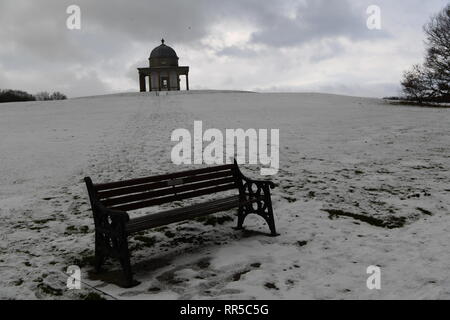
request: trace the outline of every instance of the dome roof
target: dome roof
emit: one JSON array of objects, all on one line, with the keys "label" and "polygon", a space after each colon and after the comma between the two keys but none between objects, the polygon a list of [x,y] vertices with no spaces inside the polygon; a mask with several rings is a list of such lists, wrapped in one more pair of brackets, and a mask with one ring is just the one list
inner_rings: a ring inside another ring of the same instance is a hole
[{"label": "dome roof", "polygon": [[161,40],[162,44],[161,45],[153,49],[150,56],[150,59],[159,58],[177,58],[178,60],[178,57],[174,49],[164,44],[164,39]]}]

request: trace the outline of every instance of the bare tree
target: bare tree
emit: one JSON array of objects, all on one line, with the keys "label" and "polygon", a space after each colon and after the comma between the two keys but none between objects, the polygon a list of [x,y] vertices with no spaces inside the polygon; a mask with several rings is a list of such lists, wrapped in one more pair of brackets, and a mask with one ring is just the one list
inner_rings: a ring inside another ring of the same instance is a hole
[{"label": "bare tree", "polygon": [[414,65],[412,69],[404,73],[402,83],[403,91],[408,99],[421,103],[425,101],[450,101],[450,4],[448,4],[440,13],[432,17],[429,23],[424,26],[424,30],[427,37],[426,44],[427,49],[424,66],[418,65]]},{"label": "bare tree", "polygon": [[51,100],[50,95],[48,92],[44,91],[43,92],[39,92],[35,94],[36,100],[39,101],[47,101]]},{"label": "bare tree", "polygon": [[407,98],[418,102],[421,104],[432,96],[432,92],[431,85],[432,81],[429,77],[429,72],[420,65],[414,65],[411,70],[404,73],[402,83],[403,91]]},{"label": "bare tree", "polygon": [[36,94],[35,93],[36,100],[41,101],[59,100],[63,100],[67,99],[67,96],[59,92],[54,92],[51,94],[45,91],[44,92],[40,92]]},{"label": "bare tree", "polygon": [[432,88],[436,97],[450,98],[450,3],[440,13],[432,17],[430,22],[423,28],[427,36],[427,53],[425,62],[425,66],[430,74],[430,76],[433,80]]},{"label": "bare tree", "polygon": [[57,91],[58,92],[55,92],[50,96],[51,100],[66,100],[67,98],[67,96]]}]

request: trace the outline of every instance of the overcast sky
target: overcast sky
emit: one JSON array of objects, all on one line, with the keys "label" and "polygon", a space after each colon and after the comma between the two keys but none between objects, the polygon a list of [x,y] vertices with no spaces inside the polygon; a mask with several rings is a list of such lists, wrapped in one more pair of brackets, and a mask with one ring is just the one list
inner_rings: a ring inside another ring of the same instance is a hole
[{"label": "overcast sky", "polygon": [[[61,91],[72,97],[138,90],[138,76],[136,68],[147,66],[150,52],[164,36],[166,44],[173,47],[180,58],[180,65],[190,66],[190,89],[224,89],[301,92],[309,91],[380,97],[399,94],[399,80],[404,70],[422,61],[424,50],[422,26],[450,1],[444,0],[219,0],[71,0],[0,0],[0,88],[20,89],[33,93],[40,91]],[[81,8],[81,30],[70,30],[66,28],[67,6],[75,4]],[[382,30],[368,30],[366,23],[368,16],[366,12],[369,5],[378,5],[381,9]]]}]

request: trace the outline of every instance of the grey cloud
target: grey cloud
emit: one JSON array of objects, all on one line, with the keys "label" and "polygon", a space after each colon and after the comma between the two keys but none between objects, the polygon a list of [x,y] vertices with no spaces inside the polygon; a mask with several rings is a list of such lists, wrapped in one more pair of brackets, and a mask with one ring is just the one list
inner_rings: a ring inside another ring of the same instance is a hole
[{"label": "grey cloud", "polygon": [[187,43],[197,40],[202,37],[207,33],[207,27],[213,18],[212,18],[208,9],[210,8],[209,1],[203,0],[190,1],[180,0],[154,0],[150,1],[134,0],[129,0],[125,2],[122,0],[80,0],[79,4],[85,14],[84,21],[88,27],[103,29],[104,33],[123,34],[134,40],[147,41],[152,45],[155,39],[165,37],[172,42]]},{"label": "grey cloud", "polygon": [[136,70],[138,69],[136,68],[148,66],[148,60],[144,60],[144,59],[140,61],[133,64],[126,72],[125,76],[130,79],[135,80],[136,80],[137,76]]},{"label": "grey cloud", "polygon": [[387,33],[383,31],[371,31],[366,26],[367,15],[365,10],[355,10],[348,0],[306,0],[304,5],[298,5],[296,12],[296,17],[293,19],[281,15],[273,16],[271,20],[267,21],[266,25],[252,35],[252,41],[258,43],[263,43],[272,46],[293,46],[314,40],[326,39],[340,37],[344,37],[355,40],[370,39],[381,36],[387,36]]},{"label": "grey cloud", "polygon": [[[72,41],[68,36],[68,31],[66,27],[66,11],[67,5],[64,5],[64,1],[31,1],[17,0],[15,1],[4,1],[0,13],[0,38],[5,51],[6,49],[16,55],[27,55],[31,53],[34,57],[44,59],[50,61],[60,60],[71,61],[81,61],[84,57],[83,52],[77,43]],[[21,63],[28,63],[25,59]]]},{"label": "grey cloud", "polygon": [[236,46],[231,46],[225,48],[221,50],[216,53],[218,56],[231,56],[245,58],[253,58],[257,56],[258,56],[258,52],[252,49],[245,48]]},{"label": "grey cloud", "polygon": [[345,53],[346,51],[346,47],[340,43],[336,41],[330,41],[324,40],[326,41],[322,41],[320,46],[318,46],[318,50],[311,56],[310,61],[310,62],[314,63],[318,63],[325,60],[332,58],[334,58]]},{"label": "grey cloud", "polygon": [[3,46],[7,46],[16,52],[32,51],[34,55],[48,59],[69,61],[82,59],[86,61],[93,58],[90,54],[95,54],[96,50],[105,52],[113,45],[111,53],[115,54],[119,50],[128,46],[134,41],[149,42],[149,47],[153,46],[156,40],[163,36],[168,38],[172,42],[187,42],[197,40],[206,34],[208,13],[200,8],[205,1],[197,1],[193,2],[180,0],[172,1],[154,0],[150,2],[138,0],[129,0],[125,2],[120,0],[80,0],[75,3],[81,7],[82,21],[82,31],[71,31],[66,28],[66,8],[74,2],[70,0],[54,1],[50,0],[30,1],[18,0],[12,1],[2,0],[2,9],[0,13],[0,37]]}]

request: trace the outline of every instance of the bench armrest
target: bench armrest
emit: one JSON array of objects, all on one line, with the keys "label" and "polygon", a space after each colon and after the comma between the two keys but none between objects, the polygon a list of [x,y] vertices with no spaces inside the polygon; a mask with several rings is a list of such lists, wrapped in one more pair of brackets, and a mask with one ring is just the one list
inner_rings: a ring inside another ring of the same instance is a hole
[{"label": "bench armrest", "polygon": [[275,189],[276,185],[274,182],[267,180],[256,180],[248,178],[242,175],[241,178],[245,181],[250,184],[256,184],[254,185],[265,187],[263,186],[268,185],[270,189]]},{"label": "bench armrest", "polygon": [[125,224],[126,223],[130,220],[129,216],[127,212],[111,209],[107,208],[99,202],[95,200],[95,209],[96,213],[99,213],[102,218],[110,218],[113,223]]},{"label": "bench armrest", "polygon": [[100,203],[101,202],[96,201],[93,207],[94,215],[95,226],[98,231],[108,234],[120,235],[125,233],[125,227],[130,219],[128,213],[123,211],[115,210],[107,208]]},{"label": "bench armrest", "polygon": [[[239,191],[241,196],[247,196],[251,198],[258,197],[262,196],[267,199],[270,199],[270,189],[274,189],[277,185],[273,182],[268,180],[256,180],[246,177],[240,170],[235,160],[235,165],[237,176],[241,181],[241,186],[239,187]],[[256,192],[252,187],[254,184],[257,188]]]},{"label": "bench armrest", "polygon": [[113,223],[126,224],[130,219],[128,213],[123,211],[115,210],[107,208],[100,204],[100,205],[102,208],[102,214],[107,216],[110,218]]},{"label": "bench armrest", "polygon": [[94,186],[90,177],[86,177],[84,180],[86,184],[90,200],[95,222],[100,225],[104,225],[104,222],[107,222],[108,218],[110,219],[112,224],[124,226],[130,219],[128,213],[122,211],[106,208],[99,200],[95,191]]}]

